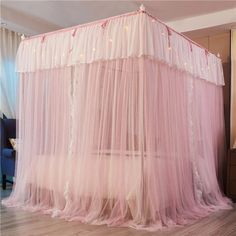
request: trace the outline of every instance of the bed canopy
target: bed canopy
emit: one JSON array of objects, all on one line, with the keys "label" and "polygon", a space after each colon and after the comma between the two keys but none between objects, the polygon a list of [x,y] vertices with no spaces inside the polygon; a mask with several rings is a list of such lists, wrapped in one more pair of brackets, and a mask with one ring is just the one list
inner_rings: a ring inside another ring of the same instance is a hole
[{"label": "bed canopy", "polygon": [[19,46],[17,57],[17,70],[20,76],[19,117],[19,145],[16,183],[12,194],[4,203],[9,206],[18,206],[35,211],[40,211],[70,220],[77,220],[94,224],[122,225],[143,229],[154,230],[167,226],[186,224],[217,210],[230,208],[230,201],[222,196],[217,179],[219,175],[224,154],[224,125],[222,87],[224,83],[221,60],[206,50],[153,17],[142,7],[138,11],[87,24],[24,39]]}]

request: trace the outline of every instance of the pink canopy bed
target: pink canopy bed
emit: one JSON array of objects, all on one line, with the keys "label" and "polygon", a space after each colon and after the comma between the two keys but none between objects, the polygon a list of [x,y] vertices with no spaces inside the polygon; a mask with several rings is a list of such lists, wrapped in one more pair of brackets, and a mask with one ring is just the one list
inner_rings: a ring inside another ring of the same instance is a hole
[{"label": "pink canopy bed", "polygon": [[224,153],[224,124],[222,87],[224,83],[221,60],[206,50],[153,17],[142,8],[138,11],[54,32],[27,38],[21,42],[17,57],[17,70],[20,76],[19,117],[19,145],[16,183],[11,196],[3,203],[9,206],[17,206],[34,211],[39,211],[70,220],[77,220],[88,223],[128,226],[140,229],[155,230],[167,226],[182,225],[193,221],[219,209],[230,209],[230,201],[222,196],[218,183],[218,178]]}]

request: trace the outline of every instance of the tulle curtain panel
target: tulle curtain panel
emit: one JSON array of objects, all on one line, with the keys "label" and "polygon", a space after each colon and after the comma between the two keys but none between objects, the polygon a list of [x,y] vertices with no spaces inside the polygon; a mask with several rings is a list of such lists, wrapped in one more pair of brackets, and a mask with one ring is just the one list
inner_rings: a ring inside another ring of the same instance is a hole
[{"label": "tulle curtain panel", "polygon": [[19,145],[16,182],[11,196],[2,203],[8,206],[17,206],[30,211],[38,211],[68,220],[74,220],[94,224],[105,224],[113,226],[126,226],[138,229],[155,230],[176,225],[184,225],[220,209],[231,209],[231,203],[221,192],[218,181],[221,175],[222,163],[225,154],[222,86],[224,82],[220,59],[173,30],[142,9],[139,11],[47,34],[29,38],[21,42],[17,56],[20,79],[19,122]]}]

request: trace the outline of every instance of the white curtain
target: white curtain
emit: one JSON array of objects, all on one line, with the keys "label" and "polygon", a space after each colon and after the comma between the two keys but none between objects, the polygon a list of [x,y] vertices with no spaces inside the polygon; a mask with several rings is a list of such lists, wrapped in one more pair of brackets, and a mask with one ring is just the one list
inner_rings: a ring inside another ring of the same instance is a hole
[{"label": "white curtain", "polygon": [[5,114],[9,118],[15,118],[16,116],[17,89],[18,85],[18,77],[15,71],[15,58],[18,47],[21,40],[20,35],[17,33],[1,27],[1,32],[0,36],[1,40],[1,50],[0,63],[1,67],[0,78],[0,109],[1,113]]}]

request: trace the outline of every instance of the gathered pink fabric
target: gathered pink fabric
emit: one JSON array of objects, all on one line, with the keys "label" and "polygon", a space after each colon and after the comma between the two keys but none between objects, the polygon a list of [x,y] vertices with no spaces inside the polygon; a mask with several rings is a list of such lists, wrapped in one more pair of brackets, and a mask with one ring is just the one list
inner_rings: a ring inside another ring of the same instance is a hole
[{"label": "gathered pink fabric", "polygon": [[[224,156],[224,124],[222,86],[214,81],[223,81],[222,73],[212,73],[219,78],[209,79],[202,78],[169,62],[147,55],[119,58],[103,59],[57,67],[51,66],[31,69],[20,73],[19,142],[16,183],[10,197],[4,201],[4,205],[21,207],[34,211],[39,211],[70,220],[77,220],[88,223],[127,226],[139,229],[155,230],[170,226],[187,224],[220,209],[231,209],[230,201],[222,195],[218,182]],[[136,17],[149,17],[142,13],[137,13]]]}]

